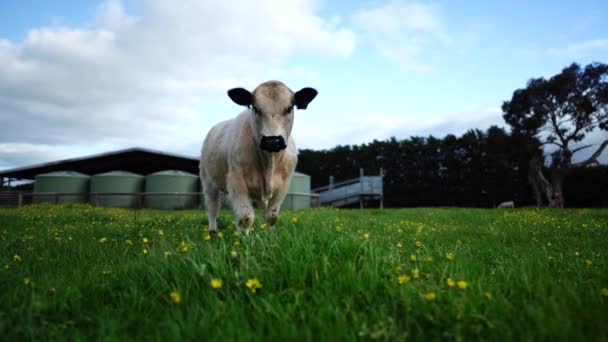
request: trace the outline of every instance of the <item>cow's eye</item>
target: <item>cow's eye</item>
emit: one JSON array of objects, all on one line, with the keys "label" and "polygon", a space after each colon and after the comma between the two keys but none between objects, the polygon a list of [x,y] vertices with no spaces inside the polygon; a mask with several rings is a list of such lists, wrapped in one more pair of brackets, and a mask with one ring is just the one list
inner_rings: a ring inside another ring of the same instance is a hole
[{"label": "cow's eye", "polygon": [[253,111],[256,115],[260,115],[261,113],[261,112],[257,107],[253,106],[252,107]]},{"label": "cow's eye", "polygon": [[293,108],[293,106],[289,106],[291,107],[286,108],[284,112],[284,115],[290,114],[292,112]]}]

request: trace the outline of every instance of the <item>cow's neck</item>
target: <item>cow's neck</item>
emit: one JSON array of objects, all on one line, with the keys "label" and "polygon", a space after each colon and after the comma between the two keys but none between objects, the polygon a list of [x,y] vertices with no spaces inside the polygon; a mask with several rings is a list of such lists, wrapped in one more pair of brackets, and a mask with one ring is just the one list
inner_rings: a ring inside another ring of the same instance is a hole
[{"label": "cow's neck", "polygon": [[261,200],[266,206],[272,195],[273,188],[274,184],[272,183],[273,175],[278,164],[284,153],[284,151],[277,152],[273,153],[266,152],[261,150],[259,147],[256,148],[258,155],[257,161],[258,159],[259,166],[261,173],[262,182],[260,190],[261,192]]}]

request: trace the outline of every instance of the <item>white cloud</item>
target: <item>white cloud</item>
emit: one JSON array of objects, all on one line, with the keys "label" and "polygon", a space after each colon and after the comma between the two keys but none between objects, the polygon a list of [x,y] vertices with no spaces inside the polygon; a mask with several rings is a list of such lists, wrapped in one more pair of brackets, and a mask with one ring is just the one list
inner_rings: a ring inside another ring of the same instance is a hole
[{"label": "white cloud", "polygon": [[595,39],[569,45],[564,47],[556,48],[550,48],[546,50],[547,55],[562,57],[579,57],[591,51],[604,50],[608,50],[608,39]]},{"label": "white cloud", "polygon": [[425,59],[425,52],[433,48],[450,45],[450,38],[446,32],[444,22],[441,16],[440,9],[437,5],[413,1],[392,0],[385,4],[374,8],[361,9],[354,14],[352,18],[354,25],[360,29],[376,48],[381,56],[398,65],[405,70],[417,72],[427,72],[432,71],[432,67]]},{"label": "white cloud", "polygon": [[[42,149],[73,145],[103,145],[121,148],[135,145],[180,152],[199,147],[205,132],[222,117],[211,111],[226,101],[225,90],[236,85],[252,86],[272,75],[280,76],[287,72],[286,61],[295,56],[320,56],[340,59],[348,57],[354,49],[355,40],[353,32],[341,25],[338,19],[326,20],[317,15],[319,4],[305,0],[289,1],[271,0],[230,2],[187,0],[176,2],[157,0],[142,2],[141,14],[136,18],[128,14],[119,0],[110,0],[100,5],[95,17],[82,27],[51,26],[31,29],[24,41],[16,42],[0,39],[0,126],[4,130],[0,137],[0,144],[33,156],[25,146],[38,146]],[[20,161],[39,162],[33,158]]]}]

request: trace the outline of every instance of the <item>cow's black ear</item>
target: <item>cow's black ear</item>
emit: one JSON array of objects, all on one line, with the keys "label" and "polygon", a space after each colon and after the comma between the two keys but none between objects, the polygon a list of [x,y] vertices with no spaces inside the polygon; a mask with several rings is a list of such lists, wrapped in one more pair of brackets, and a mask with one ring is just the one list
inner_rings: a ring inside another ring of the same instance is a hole
[{"label": "cow's black ear", "polygon": [[252,103],[252,94],[247,90],[243,88],[233,88],[228,91],[228,95],[231,99],[234,102],[239,105],[250,107]]},{"label": "cow's black ear", "polygon": [[295,105],[296,105],[298,109],[306,109],[309,103],[315,98],[318,93],[314,88],[311,88],[307,87],[300,90],[294,94]]}]

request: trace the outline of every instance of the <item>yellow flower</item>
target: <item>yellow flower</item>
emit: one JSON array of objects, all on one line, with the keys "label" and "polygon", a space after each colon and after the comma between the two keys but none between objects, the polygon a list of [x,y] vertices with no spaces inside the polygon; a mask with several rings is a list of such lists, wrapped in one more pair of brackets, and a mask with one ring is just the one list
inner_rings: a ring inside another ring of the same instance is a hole
[{"label": "yellow flower", "polygon": [[24,285],[29,285],[31,281],[29,277],[25,277],[23,280]]},{"label": "yellow flower", "polygon": [[412,275],[414,279],[419,279],[420,276],[419,275],[420,271],[419,273],[419,269],[416,268],[412,270]]},{"label": "yellow flower", "polygon": [[363,233],[362,239],[367,240],[369,239],[369,233],[365,233],[364,235]]},{"label": "yellow flower", "polygon": [[401,274],[403,271],[402,267],[401,266],[397,266],[396,268],[395,266],[394,273],[397,275]]},{"label": "yellow flower", "polygon": [[585,263],[587,266],[591,266],[592,264],[592,260],[588,259],[587,260],[586,258]]},{"label": "yellow flower", "polygon": [[210,286],[215,289],[218,289],[222,287],[223,283],[223,281],[221,279],[217,278],[212,278],[210,282]]},{"label": "yellow flower", "polygon": [[170,294],[170,298],[173,303],[178,304],[181,302],[182,298],[180,292],[176,291],[172,291]]},{"label": "yellow flower", "polygon": [[132,241],[128,239],[127,241],[126,239],[126,243],[127,245],[131,245],[134,243]]},{"label": "yellow flower", "polygon": [[434,301],[436,298],[436,293],[434,292],[429,292],[424,295],[424,296],[426,300],[430,301]]},{"label": "yellow flower", "polygon": [[461,243],[463,242],[459,239],[455,242],[459,245],[463,244]]},{"label": "yellow flower", "polygon": [[143,237],[142,240],[143,243],[145,244],[149,243],[149,241],[147,237]]},{"label": "yellow flower", "polygon": [[260,281],[256,278],[251,278],[246,282],[246,286],[250,289],[252,293],[256,293],[257,289],[260,289],[262,286]]},{"label": "yellow flower", "polygon": [[419,248],[423,247],[423,246],[422,242],[418,241],[416,241],[415,244],[416,247]]},{"label": "yellow flower", "polygon": [[99,243],[103,243],[102,244],[106,243],[108,239],[106,237],[102,237],[104,238],[99,239]]},{"label": "yellow flower", "polygon": [[459,289],[463,290],[467,288],[468,284],[466,281],[462,280],[460,282],[459,280],[457,284]]},{"label": "yellow flower", "polygon": [[166,257],[166,258],[170,256],[171,256],[171,252],[167,251],[164,252],[164,257]]},{"label": "yellow flower", "polygon": [[341,232],[342,227],[340,226],[336,226],[336,230],[337,232]]},{"label": "yellow flower", "polygon": [[299,220],[295,217],[292,217],[291,222],[292,224],[296,224],[298,221]]},{"label": "yellow flower", "polygon": [[492,298],[492,293],[488,291],[484,293],[484,297],[489,300],[493,299]]},{"label": "yellow flower", "polygon": [[186,253],[187,252],[189,247],[187,246],[189,245],[184,242],[182,242],[179,247],[178,250],[178,251],[182,253]]},{"label": "yellow flower", "polygon": [[21,258],[19,255],[14,255],[13,260],[15,262],[21,262],[22,259]]},{"label": "yellow flower", "polygon": [[238,255],[236,251],[234,250],[233,249],[230,253],[230,255],[232,258],[236,258]]},{"label": "yellow flower", "polygon": [[426,262],[432,262],[433,258],[430,256],[427,257],[423,260]]},{"label": "yellow flower", "polygon": [[412,261],[416,261],[417,260],[417,256],[414,254],[413,253],[410,257],[411,262]]},{"label": "yellow flower", "polygon": [[222,238],[223,237],[223,233],[222,232],[218,232],[217,235],[217,237]]},{"label": "yellow flower", "polygon": [[447,285],[450,287],[454,287],[455,285],[455,283],[453,279],[452,278],[448,278],[447,281]]},{"label": "yellow flower", "polygon": [[148,252],[147,248],[144,248],[143,250],[143,254],[146,255],[148,254]]},{"label": "yellow flower", "polygon": [[164,231],[161,229],[159,229],[158,232],[159,236],[164,236]]},{"label": "yellow flower", "polygon": [[235,246],[239,246],[241,244],[239,240],[235,240],[234,244]]},{"label": "yellow flower", "polygon": [[268,229],[267,228],[267,224],[265,223],[261,225],[261,229],[264,230]]},{"label": "yellow flower", "polygon": [[397,245],[398,248],[401,249],[403,248],[403,244],[400,242],[398,242]]},{"label": "yellow flower", "polygon": [[402,275],[398,277],[398,283],[401,284],[406,284],[410,281],[410,277],[406,275]]},{"label": "yellow flower", "polygon": [[204,237],[204,240],[207,241],[211,240],[211,238],[210,234],[206,234]]},{"label": "yellow flower", "polygon": [[608,297],[608,288],[602,288],[601,291],[601,295],[604,296]]},{"label": "yellow flower", "polygon": [[5,270],[9,270],[10,269],[10,265],[9,264],[5,264],[4,267]]},{"label": "yellow flower", "polygon": [[452,260],[454,259],[454,254],[451,252],[446,252],[445,255],[447,259],[451,261]]}]

